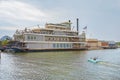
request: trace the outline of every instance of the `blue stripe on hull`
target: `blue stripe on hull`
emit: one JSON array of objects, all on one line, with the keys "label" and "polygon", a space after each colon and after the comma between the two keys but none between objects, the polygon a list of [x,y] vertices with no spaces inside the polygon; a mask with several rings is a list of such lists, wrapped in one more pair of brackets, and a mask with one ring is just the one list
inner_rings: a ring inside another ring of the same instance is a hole
[{"label": "blue stripe on hull", "polygon": [[86,49],[42,49],[40,50],[28,50],[28,52],[42,52],[55,51],[77,51],[84,50],[88,50]]},{"label": "blue stripe on hull", "polygon": [[40,49],[36,50],[34,49],[32,50],[28,50],[30,49],[26,50],[17,48],[9,48],[9,50],[13,50],[15,52],[42,52],[55,51],[75,51],[86,50],[88,49],[42,49],[38,50]]}]

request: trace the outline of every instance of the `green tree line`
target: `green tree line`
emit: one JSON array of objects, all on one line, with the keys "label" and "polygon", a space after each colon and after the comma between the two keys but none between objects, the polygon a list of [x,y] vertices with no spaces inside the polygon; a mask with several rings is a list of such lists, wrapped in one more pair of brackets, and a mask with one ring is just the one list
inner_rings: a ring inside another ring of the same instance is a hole
[{"label": "green tree line", "polygon": [[116,44],[120,46],[120,42],[116,42],[118,43]]}]

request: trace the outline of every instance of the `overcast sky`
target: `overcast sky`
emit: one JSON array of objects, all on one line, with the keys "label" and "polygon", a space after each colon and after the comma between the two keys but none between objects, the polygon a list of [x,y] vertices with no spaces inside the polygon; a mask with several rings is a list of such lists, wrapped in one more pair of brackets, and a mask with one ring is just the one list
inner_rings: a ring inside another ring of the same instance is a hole
[{"label": "overcast sky", "polygon": [[[76,26],[76,18],[79,18],[79,27],[80,27],[79,31],[81,32],[86,25],[87,27],[87,31],[86,29],[87,37],[90,38],[95,38],[101,40],[109,40],[120,41],[120,32],[119,34],[120,28],[120,0],[0,0],[0,37],[2,37],[4,35],[12,36],[14,33],[16,29],[22,29],[26,27],[30,27],[35,26],[39,24],[42,28],[46,22],[51,23],[60,23],[66,21],[71,20],[73,24],[71,25],[73,26]],[[74,27],[74,31],[75,30],[77,29]]]}]

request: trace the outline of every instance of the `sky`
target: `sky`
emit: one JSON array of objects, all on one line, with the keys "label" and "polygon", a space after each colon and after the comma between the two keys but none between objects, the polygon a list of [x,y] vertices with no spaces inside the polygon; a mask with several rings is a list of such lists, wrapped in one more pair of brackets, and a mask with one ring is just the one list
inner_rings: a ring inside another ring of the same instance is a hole
[{"label": "sky", "polygon": [[86,32],[87,38],[93,38],[101,40],[107,40],[112,41],[112,40],[116,41],[120,41],[120,36],[119,32],[120,28],[120,0],[0,0],[0,37],[7,35],[12,37],[16,29],[23,29],[26,27],[31,27],[35,26],[40,25],[40,27],[44,27],[45,23],[59,23],[71,20],[72,24],[73,30],[76,30],[76,18],[79,18],[79,30],[80,34],[82,32],[84,27],[87,26]]}]

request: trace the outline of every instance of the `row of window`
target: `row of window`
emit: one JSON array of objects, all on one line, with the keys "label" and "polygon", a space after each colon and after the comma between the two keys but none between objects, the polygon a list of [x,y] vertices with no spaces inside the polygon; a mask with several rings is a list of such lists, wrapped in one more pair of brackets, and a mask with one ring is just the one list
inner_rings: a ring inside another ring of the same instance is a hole
[{"label": "row of window", "polygon": [[36,36],[28,36],[27,39],[30,40],[36,40]]},{"label": "row of window", "polygon": [[53,44],[53,48],[72,48],[72,44],[62,43],[57,44],[59,43],[55,44]]},{"label": "row of window", "polygon": [[[41,31],[41,32],[39,32],[40,34],[69,35],[69,36],[74,36],[77,35],[77,33],[71,33],[71,32],[61,32],[61,31],[49,32],[49,31]],[[38,33],[38,32],[37,33]]]},{"label": "row of window", "polygon": [[64,38],[54,37],[49,37],[45,39],[47,40],[45,41],[69,41],[69,39],[68,38]]},{"label": "row of window", "polygon": [[[74,42],[81,40],[79,41],[84,41],[84,39],[75,39],[69,40],[69,38],[59,37],[46,37],[46,39],[44,40],[49,41],[76,41]],[[37,39],[36,36],[27,36],[27,40],[36,40]]]},{"label": "row of window", "polygon": [[[64,26],[57,27],[51,26],[47,26],[47,28],[60,30],[70,30],[70,28],[62,27]],[[58,26],[60,25],[55,25]]]}]

